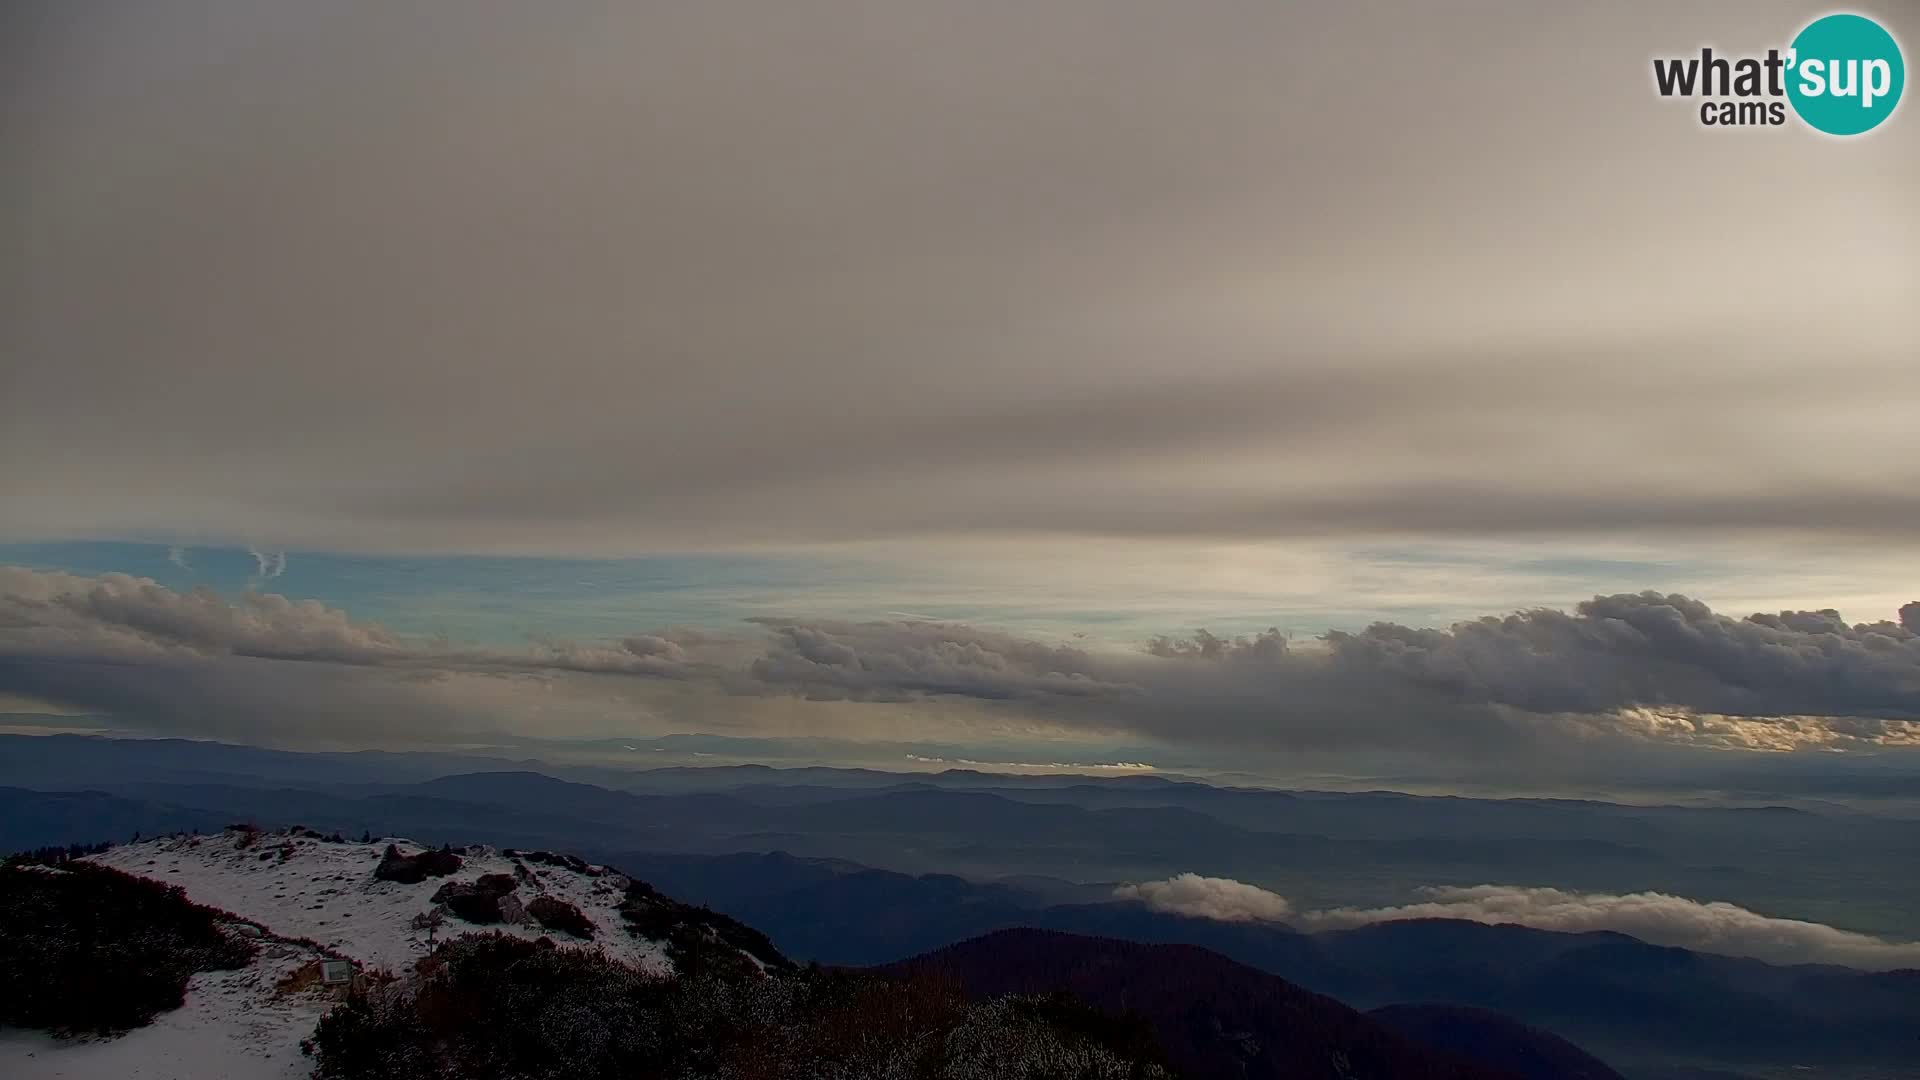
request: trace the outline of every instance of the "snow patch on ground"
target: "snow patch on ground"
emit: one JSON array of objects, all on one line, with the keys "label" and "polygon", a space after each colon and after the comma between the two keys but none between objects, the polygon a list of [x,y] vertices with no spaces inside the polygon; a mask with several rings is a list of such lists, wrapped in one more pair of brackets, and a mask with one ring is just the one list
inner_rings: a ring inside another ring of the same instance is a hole
[{"label": "snow patch on ground", "polygon": [[435,910],[432,895],[449,882],[470,883],[487,874],[513,874],[521,906],[544,894],[572,904],[597,927],[591,942],[525,922],[474,926],[446,913],[438,941],[467,932],[495,930],[529,939],[547,936],[558,944],[597,949],[634,967],[667,976],[674,969],[662,943],[632,934],[618,912],[629,878],[595,866],[580,870],[517,858],[483,846],[456,850],[463,862],[458,872],[409,885],[373,877],[389,843],[408,855],[424,850],[406,839],[336,842],[299,830],[272,832],[231,830],[225,834],[167,837],[116,847],[91,858],[104,866],[182,887],[190,901],[231,913],[248,925],[236,928],[261,942],[259,957],[245,969],[194,975],[183,1008],[159,1015],[152,1024],[115,1038],[58,1040],[40,1033],[0,1029],[0,1075],[12,1080],[299,1080],[311,1074],[312,1062],[299,1047],[342,991],[315,985],[289,992],[280,985],[290,975],[329,954],[354,960],[362,970],[383,970],[404,976],[430,949],[427,930],[415,928],[415,918]]},{"label": "snow patch on ground", "polygon": [[367,968],[402,973],[429,951],[428,932],[413,928],[414,917],[433,910],[432,895],[449,882],[470,883],[488,874],[517,875],[521,882],[515,893],[523,905],[542,894],[573,904],[597,927],[592,942],[543,929],[536,923],[471,925],[449,915],[437,933],[440,940],[465,932],[495,930],[529,939],[547,936],[559,944],[596,948],[634,967],[664,975],[673,972],[662,943],[631,935],[618,911],[629,879],[613,871],[586,872],[510,858],[490,847],[457,848],[463,866],[455,873],[410,884],[375,879],[374,873],[389,843],[408,855],[424,849],[403,838],[383,838],[369,842],[338,842],[291,833],[263,833],[242,847],[238,831],[221,835],[165,838],[117,847],[93,857],[94,861],[126,872],[182,886],[192,901],[229,911],[285,937],[309,938]]},{"label": "snow patch on ground", "polygon": [[316,987],[292,992],[277,990],[283,978],[319,958],[312,949],[294,944],[266,940],[255,962],[241,970],[199,973],[190,980],[183,1007],[159,1015],[151,1024],[117,1037],[58,1040],[39,1032],[0,1031],[0,1074],[14,1080],[296,1080],[309,1076],[313,1063],[299,1049],[337,993]]}]

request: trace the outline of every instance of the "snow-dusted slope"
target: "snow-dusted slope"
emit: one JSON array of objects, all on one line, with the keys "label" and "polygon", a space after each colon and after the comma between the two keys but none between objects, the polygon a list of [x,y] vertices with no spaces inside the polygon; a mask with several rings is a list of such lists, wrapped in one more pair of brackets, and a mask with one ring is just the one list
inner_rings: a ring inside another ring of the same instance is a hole
[{"label": "snow-dusted slope", "polygon": [[[299,1047],[340,992],[317,985],[318,962],[329,957],[352,959],[362,971],[383,970],[403,978],[430,949],[426,917],[439,914],[438,941],[471,931],[495,931],[602,951],[635,967],[664,975],[674,970],[666,941],[643,933],[677,925],[718,940],[728,920],[678,904],[619,873],[563,856],[503,852],[483,847],[456,849],[458,869],[410,883],[375,876],[391,847],[405,858],[426,850],[402,838],[364,842],[330,840],[308,830],[269,832],[235,829],[222,834],[160,838],[112,848],[92,860],[118,870],[182,887],[190,900],[237,916],[230,929],[260,941],[260,954],[246,969],[196,974],[189,983],[185,1006],[117,1038],[58,1041],[37,1033],[0,1030],[0,1075],[10,1080],[113,1080],[294,1080],[308,1076],[313,1065]],[[435,897],[480,885],[490,874],[493,892],[513,883],[501,903],[505,921],[471,925]],[[570,905],[592,924],[591,938],[544,927],[527,910],[541,896]],[[758,968],[778,955],[754,956],[744,947],[740,952]],[[647,917],[638,921],[622,916],[622,902]]]},{"label": "snow-dusted slope", "polygon": [[201,973],[191,978],[183,1008],[160,1014],[150,1025],[115,1038],[58,1040],[41,1033],[0,1030],[0,1075],[13,1080],[293,1080],[309,1076],[313,1063],[301,1053],[300,1044],[313,1030],[332,998],[312,990],[281,992],[280,981],[320,958],[314,950],[296,944],[266,941],[254,963],[240,970]]},{"label": "snow-dusted slope", "polygon": [[430,876],[412,885],[373,876],[389,844],[410,855],[423,849],[405,839],[385,838],[366,843],[329,841],[305,832],[260,833],[256,838],[236,830],[220,835],[160,839],[113,848],[94,860],[122,871],[182,886],[193,902],[230,911],[285,937],[308,938],[367,967],[400,971],[428,952],[427,931],[412,928],[413,918],[435,909],[434,896],[449,883],[472,884],[485,875],[503,874],[515,877],[520,907],[542,894],[570,903],[597,926],[591,942],[542,928],[532,920],[475,926],[447,916],[439,937],[488,928],[531,938],[545,935],[562,944],[591,945],[635,966],[664,974],[672,971],[662,943],[629,933],[617,909],[630,882],[622,875],[591,866],[581,870],[509,856],[484,846],[456,850],[462,866],[447,876]]}]

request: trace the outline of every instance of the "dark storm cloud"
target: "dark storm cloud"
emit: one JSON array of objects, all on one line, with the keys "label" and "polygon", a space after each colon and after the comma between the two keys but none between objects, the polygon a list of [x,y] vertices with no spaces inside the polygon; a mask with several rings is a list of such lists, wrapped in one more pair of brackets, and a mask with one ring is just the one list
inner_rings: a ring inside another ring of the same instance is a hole
[{"label": "dark storm cloud", "polygon": [[1785,130],[1715,138],[1648,87],[1649,55],[1777,46],[1818,7],[1798,4],[1369,7],[1120,1],[645,5],[466,3],[455,16],[429,4],[23,1],[1,15],[0,194],[19,256],[0,264],[0,533],[321,548],[600,551],[991,533],[1223,538],[1704,530],[1907,540],[1919,524],[1920,448],[1905,406],[1917,397],[1915,123],[1840,146]]}]

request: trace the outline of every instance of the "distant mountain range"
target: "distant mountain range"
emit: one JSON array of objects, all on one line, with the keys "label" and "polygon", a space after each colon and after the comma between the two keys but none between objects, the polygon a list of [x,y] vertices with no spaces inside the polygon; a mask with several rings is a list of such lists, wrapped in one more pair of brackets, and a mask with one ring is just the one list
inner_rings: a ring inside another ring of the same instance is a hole
[{"label": "distant mountain range", "polygon": [[[403,1074],[518,1075],[617,1075],[633,1037],[597,1038],[601,1024],[676,1024],[653,1051],[681,1062],[665,1075],[811,1078],[816,1053],[859,1055],[857,1044],[905,1043],[944,1069],[911,1075],[979,1075],[983,1052],[1002,1065],[990,1074],[1061,1080],[1090,1076],[1165,1076],[1164,1064],[1189,1080],[1619,1080],[1554,1037],[1496,1018],[1427,1016],[1425,1033],[1411,1032],[1199,947],[1146,945],[1033,930],[1000,931],[871,973],[901,985],[823,984],[842,975],[798,969],[749,926],[675,900],[648,883],[570,855],[469,846],[436,850],[389,837],[362,841],[300,829],[270,832],[242,827],[122,845],[77,861],[0,866],[0,933],[51,965],[35,974],[85,979],[84,958],[62,952],[70,936],[86,932],[96,949],[145,950],[170,961],[189,955],[147,940],[161,931],[137,920],[157,903],[206,905],[168,913],[157,927],[198,920],[243,950],[159,996],[146,1017],[116,1022],[117,1039],[0,1039],[0,1070],[11,1076],[118,1075],[136,1068],[247,1080],[294,1080],[311,1072],[316,1045],[326,1076],[394,1076],[387,1059],[409,1063]],[[53,1027],[88,1003],[78,995],[51,1012],[5,995],[0,1022],[17,1015]],[[141,902],[106,897],[135,887],[113,870],[180,890]],[[73,904],[115,912],[116,924],[59,922]],[[631,1006],[603,1016],[582,1011],[604,993],[632,995]],[[831,1024],[888,1025],[889,1039],[850,1039]],[[1005,1009],[953,1011],[948,987]],[[734,1026],[728,1007],[754,1001],[754,1022]],[[333,963],[356,991],[332,992],[324,981]],[[884,1003],[898,993],[913,1007],[888,1011]],[[1073,1008],[1046,1004],[1057,993],[1076,1000]],[[1143,1022],[1148,1044],[1127,1036]],[[881,1075],[863,1066],[838,1075]],[[724,1065],[749,1060],[749,1073]]]},{"label": "distant mountain range", "polygon": [[1143,943],[1199,946],[1364,1010],[1415,1003],[1488,1010],[1571,1039],[1639,1077],[1655,1066],[1757,1063],[1906,1067],[1920,1061],[1920,971],[1869,973],[1831,966],[1783,966],[1648,944],[1617,933],[1577,934],[1444,920],[1404,921],[1308,935],[1283,925],[1195,919],[1113,900],[1114,882],[1192,870],[1251,878],[1286,867],[1286,891],[1299,902],[1368,904],[1404,897],[1409,884],[1523,879],[1618,891],[1643,887],[1729,899],[1846,894],[1855,908],[1904,927],[1920,894],[1900,891],[1920,873],[1920,832],[1906,822],[1778,809],[1653,808],[1558,800],[1483,800],[1226,789],[1156,777],[1008,777],[963,771],[907,776],[865,770],[733,768],[581,771],[441,754],[303,754],[190,742],[0,735],[0,849],[107,840],[244,821],[581,852],[764,930],[788,956],[843,965],[882,965],[1005,928],[1036,928]]},{"label": "distant mountain range", "polygon": [[974,884],[949,875],[914,876],[782,855],[695,857],[629,853],[619,860],[673,891],[759,926],[796,958],[841,963],[875,963],[1002,927],[1034,927],[1148,943],[1200,946],[1364,1009],[1413,1002],[1492,1009],[1619,1055],[1655,1060],[1668,1053],[1737,1061],[1920,1063],[1920,971],[1870,973],[1818,965],[1787,966],[1650,945],[1618,932],[1571,933],[1453,920],[1406,920],[1309,935],[1278,924],[1222,922],[1157,912],[1127,902],[1044,904],[1033,893],[1000,883]]},{"label": "distant mountain range", "polygon": [[[1085,881],[1143,879],[1189,870],[1259,882],[1284,871],[1287,895],[1313,906],[1400,903],[1409,885],[1531,880],[1583,891],[1626,892],[1648,889],[1718,899],[1897,937],[1920,925],[1920,835],[1913,821],[1832,810],[1634,806],[1564,799],[1486,799],[1230,788],[1159,776],[1012,776],[965,770],[910,774],[861,769],[764,767],[617,769],[448,753],[302,753],[203,742],[62,736],[0,736],[0,785],[46,790],[95,790],[176,810],[258,814],[289,803],[288,792],[312,792],[300,812],[380,825],[396,812],[421,813],[420,831],[437,827],[428,804],[392,800],[472,801],[584,820],[609,848],[710,853],[783,850],[917,873],[957,873],[974,879],[1034,874]],[[424,781],[509,771],[526,774],[521,782],[503,776],[418,789]]]}]

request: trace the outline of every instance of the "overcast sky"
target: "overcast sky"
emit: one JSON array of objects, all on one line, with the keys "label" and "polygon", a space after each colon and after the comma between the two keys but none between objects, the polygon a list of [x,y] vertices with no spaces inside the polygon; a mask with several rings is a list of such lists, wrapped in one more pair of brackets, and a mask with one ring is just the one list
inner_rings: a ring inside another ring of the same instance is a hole
[{"label": "overcast sky", "polygon": [[557,4],[226,3],[9,4],[4,204],[24,228],[10,281],[0,433],[7,532],[418,550],[641,551],[979,533],[1255,540],[1687,530],[1907,544],[1920,524],[1920,314],[1920,126],[1906,115],[1854,142],[1791,128],[1713,132],[1651,90],[1650,56],[1782,46],[1818,5],[1049,3]]},{"label": "overcast sky", "polygon": [[[1651,57],[1782,48],[1823,4],[1293,4],[1124,0],[710,4],[28,3],[0,15],[0,199],[14,235],[0,284],[0,543],[125,539],[182,549],[171,570],[39,556],[4,581],[0,693],[88,708],[160,702],[209,724],[200,701],[272,700],[294,684],[460,716],[565,674],[605,730],[610,677],[672,683],[673,725],[791,707],[862,733],[960,721],[1058,732],[1213,741],[1285,744],[1476,756],[1607,718],[1606,738],[1721,747],[1882,749],[1920,738],[1920,639],[1899,622],[1920,562],[1920,126],[1911,103],[1873,135],[1833,140],[1797,126],[1714,131],[1652,89]],[[397,615],[364,587],[292,593],[258,638],[193,629],[261,617],[257,598],[194,599],[190,550],[261,551],[251,584],[271,591],[291,551],[618,557],[747,550],[842,561],[718,644],[665,634],[684,611],[643,611],[530,653],[388,635],[443,619],[447,605]],[[1152,651],[1146,617],[1164,634],[1392,626],[1259,668],[1196,668]],[[1725,648],[1634,651],[1577,603],[1599,593],[1657,627],[1684,623]],[[1420,627],[1540,605],[1568,609],[1496,632],[1417,638]],[[914,567],[968,610],[930,637]],[[1833,607],[1847,618],[1748,632],[1747,612]],[[136,693],[75,664],[124,664],[166,660]],[[349,655],[308,650],[313,618],[359,642]],[[1910,6],[1874,10],[1903,41],[1920,41]],[[886,561],[854,602],[845,565]],[[1807,658],[1790,676],[1747,665],[1784,651]]]}]

